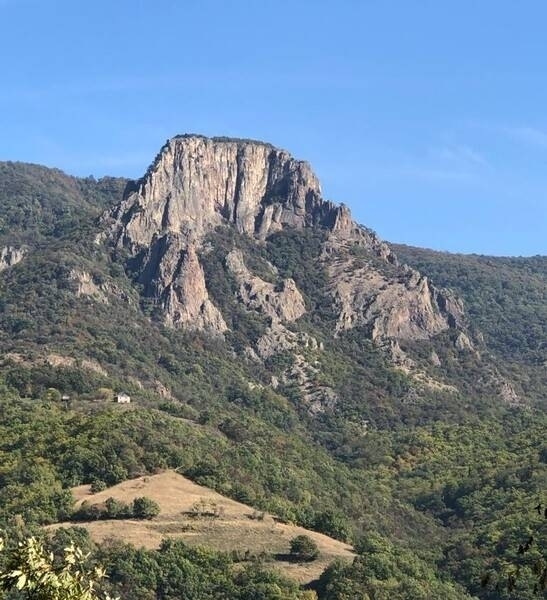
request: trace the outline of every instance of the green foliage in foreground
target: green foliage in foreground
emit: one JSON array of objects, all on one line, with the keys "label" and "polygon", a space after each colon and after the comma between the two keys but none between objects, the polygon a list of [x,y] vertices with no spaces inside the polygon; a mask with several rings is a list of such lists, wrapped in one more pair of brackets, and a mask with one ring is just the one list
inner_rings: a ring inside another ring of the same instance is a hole
[{"label": "green foliage in foreground", "polygon": [[0,591],[7,592],[9,597],[13,597],[9,592],[17,592],[29,600],[110,600],[110,596],[97,590],[105,574],[101,566],[87,567],[86,558],[81,549],[71,544],[63,550],[62,558],[56,557],[47,551],[42,543],[33,536],[20,542],[16,546],[6,549],[3,541],[0,537],[0,560],[3,566],[0,570]]},{"label": "green foliage in foreground", "polygon": [[[148,600],[155,598],[166,600],[277,600],[303,600],[316,596],[308,592],[302,591],[297,584],[286,579],[259,562],[236,565],[228,554],[202,548],[191,548],[179,541],[165,540],[157,551],[153,550],[136,549],[126,544],[112,543],[97,547],[89,538],[84,529],[59,530],[46,544],[50,551],[35,537],[26,538],[4,550],[0,544],[0,590],[7,591],[6,600],[18,600],[20,593],[29,600],[109,600],[114,597],[135,600]],[[74,538],[89,551],[85,553],[73,542]],[[99,563],[107,565],[105,570]]]},{"label": "green foliage in foreground", "polygon": [[98,555],[107,566],[107,572],[112,590],[123,598],[135,600],[148,600],[152,598],[161,598],[165,600],[177,600],[184,597],[190,600],[273,600],[281,599],[296,600],[305,597],[297,584],[288,580],[257,562],[253,562],[237,568],[229,555],[202,548],[191,548],[180,541],[165,540],[157,551],[138,550],[122,544],[103,548]]},{"label": "green foliage in foreground", "polygon": [[[93,555],[86,554],[73,543],[61,550],[58,545],[66,536],[61,532],[53,538],[53,547],[57,546],[56,554],[50,553],[39,540],[32,536],[5,550],[0,539],[0,591],[6,592],[6,599],[26,598],[30,600],[109,600],[114,597],[135,600],[147,600],[151,598],[201,600],[301,600],[311,597],[309,593],[300,590],[298,585],[254,562],[237,569],[229,555],[203,549],[191,549],[181,542],[165,541],[158,551],[137,550],[128,545],[116,544],[97,549],[87,538],[83,540],[93,548]],[[108,571],[97,565],[98,557],[108,565]]]}]

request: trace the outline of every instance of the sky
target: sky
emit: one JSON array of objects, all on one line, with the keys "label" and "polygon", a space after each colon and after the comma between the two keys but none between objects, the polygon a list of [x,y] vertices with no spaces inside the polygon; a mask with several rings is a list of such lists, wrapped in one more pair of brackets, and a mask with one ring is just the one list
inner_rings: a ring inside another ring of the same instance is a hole
[{"label": "sky", "polygon": [[527,0],[238,0],[0,0],[0,160],[21,160],[56,167],[75,175],[140,177],[167,138],[186,132],[266,140],[311,163],[320,180],[325,198],[348,205],[357,221],[377,231],[383,239],[447,251],[503,255],[547,254],[547,2]]}]

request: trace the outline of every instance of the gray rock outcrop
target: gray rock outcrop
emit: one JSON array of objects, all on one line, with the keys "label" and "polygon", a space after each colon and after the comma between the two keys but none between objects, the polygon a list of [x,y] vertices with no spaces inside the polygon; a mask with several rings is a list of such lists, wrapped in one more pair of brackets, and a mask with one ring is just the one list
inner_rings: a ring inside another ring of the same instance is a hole
[{"label": "gray rock outcrop", "polygon": [[369,262],[357,261],[349,252],[330,259],[327,264],[331,282],[331,292],[339,312],[337,327],[338,332],[356,327],[363,327],[367,329],[372,340],[389,338],[401,340],[428,339],[451,327],[462,319],[462,313],[458,310],[446,311],[446,302],[440,300],[441,292],[433,287],[427,278],[422,276],[416,271],[406,268],[390,276]]},{"label": "gray rock outcrop", "polygon": [[[319,183],[308,164],[294,159],[287,152],[259,142],[210,139],[199,136],[181,136],[172,139],[165,145],[145,176],[127,190],[124,200],[110,213],[110,237],[116,247],[127,249],[133,258],[132,266],[139,274],[139,282],[143,284],[146,295],[157,299],[164,310],[167,323],[222,333],[227,327],[220,313],[210,300],[197,252],[203,237],[217,225],[233,225],[240,233],[262,238],[286,226],[295,227],[336,223],[340,212],[338,207],[321,199]],[[295,293],[294,283],[287,282],[287,293]]]},{"label": "gray rock outcrop", "polygon": [[245,265],[242,252],[238,250],[232,250],[226,258],[226,265],[235,277],[239,285],[239,295],[241,300],[247,308],[258,311],[270,318],[272,323],[283,322],[293,322],[305,314],[306,310],[304,300],[293,279],[284,279],[279,286],[265,281],[251,273]]},{"label": "gray rock outcrop", "polygon": [[21,247],[5,246],[0,249],[0,272],[9,268],[17,264],[23,260],[27,253],[27,248],[23,246]]},{"label": "gray rock outcrop", "polygon": [[[362,326],[374,341],[427,339],[447,329],[463,327],[463,309],[457,299],[435,287],[417,272],[399,264],[393,251],[371,231],[355,223],[347,207],[322,200],[319,181],[308,164],[294,159],[286,152],[260,142],[190,136],[177,136],[166,143],[144,177],[128,187],[124,200],[109,213],[109,236],[113,245],[129,252],[132,271],[137,273],[145,295],[154,298],[163,309],[167,324],[223,333],[227,327],[220,311],[211,301],[198,253],[206,234],[219,226],[230,226],[260,243],[282,228],[318,227],[327,233],[321,260],[330,278],[329,289],[338,318],[335,333]],[[241,253],[233,252],[227,256],[227,265],[238,280],[240,299],[248,309],[261,312],[272,320],[271,342],[278,338],[279,344],[265,343],[270,353],[275,346],[285,347],[291,335],[280,336],[284,322],[295,321],[305,312],[305,302],[292,279],[276,285],[264,281],[248,271]]]},{"label": "gray rock outcrop", "polygon": [[129,189],[124,200],[112,213],[117,243],[133,249],[150,246],[159,234],[185,234],[189,231],[200,234],[219,224],[231,224],[241,233],[263,238],[285,226],[298,227],[317,225],[342,228],[344,224],[340,207],[322,200],[319,182],[308,164],[294,159],[286,152],[260,142],[228,140],[198,136],[178,136],[169,141],[163,148],[145,176]]}]

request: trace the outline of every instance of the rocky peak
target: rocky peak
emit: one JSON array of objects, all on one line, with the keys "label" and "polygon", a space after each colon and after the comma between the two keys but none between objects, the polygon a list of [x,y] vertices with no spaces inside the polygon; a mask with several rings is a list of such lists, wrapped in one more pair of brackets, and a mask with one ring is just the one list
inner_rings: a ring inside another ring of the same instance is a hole
[{"label": "rocky peak", "polygon": [[[110,212],[110,238],[115,246],[126,248],[132,257],[132,266],[147,296],[155,298],[164,311],[166,323],[223,333],[227,327],[221,313],[211,302],[198,252],[206,234],[220,225],[233,227],[238,232],[260,241],[285,228],[321,227],[328,232],[321,259],[330,278],[330,289],[333,305],[339,314],[336,333],[355,327],[364,327],[373,339],[383,343],[388,339],[425,339],[449,328],[459,328],[461,310],[451,298],[435,288],[417,272],[399,264],[393,251],[370,230],[357,224],[346,205],[336,205],[323,199],[319,182],[308,163],[294,159],[290,154],[265,143],[246,140],[185,135],[173,138],[165,144],[143,178],[129,185],[122,202]],[[304,314],[304,301],[294,281],[288,279],[279,290],[248,272],[240,252],[227,256],[227,265],[240,283],[240,299],[248,308],[268,315],[279,326]]]},{"label": "rocky peak", "polygon": [[128,187],[123,202],[112,212],[118,243],[131,248],[149,246],[159,234],[186,234],[190,231],[199,236],[212,227],[225,223],[233,225],[240,233],[263,238],[285,226],[298,227],[317,224],[332,228],[342,229],[351,220],[347,210],[322,200],[319,182],[308,163],[294,159],[288,152],[260,142],[206,137],[192,135],[175,137],[166,143],[143,178]]},{"label": "rocky peak", "polygon": [[110,212],[110,238],[116,246],[126,248],[133,257],[133,268],[139,272],[139,282],[143,284],[146,294],[157,299],[165,311],[168,323],[222,332],[226,327],[219,312],[212,306],[196,252],[206,234],[215,227],[221,225],[233,226],[239,233],[262,239],[285,227],[299,228],[317,225],[339,232],[356,229],[348,209],[323,200],[318,180],[308,163],[294,159],[289,153],[261,142],[223,138],[207,138],[195,134],[174,137],[165,144],[143,178],[127,187],[123,201]]}]

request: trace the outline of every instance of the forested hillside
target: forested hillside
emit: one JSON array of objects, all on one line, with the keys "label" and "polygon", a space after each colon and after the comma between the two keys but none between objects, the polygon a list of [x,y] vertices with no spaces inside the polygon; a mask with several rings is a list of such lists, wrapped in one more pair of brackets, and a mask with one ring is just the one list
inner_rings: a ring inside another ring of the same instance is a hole
[{"label": "forested hillside", "polygon": [[[1,268],[0,275],[0,524],[10,545],[31,534],[48,537],[42,526],[74,518],[71,487],[90,483],[98,490],[125,480],[170,469],[258,510],[353,544],[358,557],[352,562],[335,562],[306,590],[276,574],[276,555],[243,556],[209,547],[199,551],[167,538],[157,550],[144,550],[113,542],[96,544],[82,528],[56,533],[48,543],[59,551],[70,535],[107,569],[110,591],[123,599],[180,598],[203,599],[298,598],[341,599],[531,598],[544,571],[537,564],[547,550],[544,516],[533,509],[545,500],[547,461],[543,335],[546,331],[547,260],[458,256],[396,246],[395,255],[368,230],[353,228],[345,213],[313,196],[314,212],[301,227],[285,204],[278,212],[288,223],[257,238],[213,217],[196,247],[178,246],[173,228],[141,248],[142,231],[131,224],[146,218],[146,181],[76,179],[40,166],[0,163]],[[192,328],[186,323],[181,301],[190,302],[180,278],[191,276],[197,290],[202,270],[206,296],[192,318],[221,324],[216,331]],[[267,198],[265,210],[291,195],[292,180]],[[113,397],[122,390],[131,395],[130,406],[116,405]],[[172,206],[157,218],[164,228]],[[298,163],[299,179],[312,176]],[[184,257],[182,263],[167,263],[177,253]],[[518,550],[532,535],[533,541],[524,553]],[[370,300],[359,298],[368,285]]]},{"label": "forested hillside", "polygon": [[495,355],[499,368],[507,370],[515,381],[519,382],[528,398],[534,398],[543,406],[545,398],[545,367],[547,360],[547,257],[496,257],[473,255],[458,255],[399,245],[392,245],[401,259],[429,276],[440,285],[454,289],[464,300],[468,316],[477,335],[483,340],[488,351]]}]

